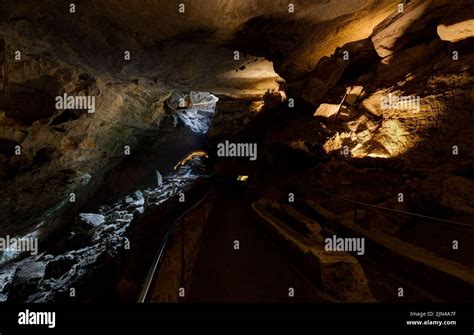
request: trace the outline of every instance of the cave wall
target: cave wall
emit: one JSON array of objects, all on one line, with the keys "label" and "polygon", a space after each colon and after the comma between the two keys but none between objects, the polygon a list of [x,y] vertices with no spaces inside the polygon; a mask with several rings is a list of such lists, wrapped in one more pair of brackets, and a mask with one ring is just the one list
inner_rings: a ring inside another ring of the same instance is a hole
[{"label": "cave wall", "polygon": [[[206,90],[239,97],[262,94],[268,88],[276,87],[275,82],[279,75],[285,79],[288,92],[304,98],[305,87],[312,94],[323,76],[319,71],[318,63],[333,69],[332,59],[345,47],[353,47],[357,55],[358,46],[350,43],[365,40],[373,46],[379,57],[377,61],[388,63],[393,53],[400,52],[421,42],[409,37],[426,38],[418,33],[428,26],[436,28],[445,19],[447,30],[441,27],[441,35],[450,40],[449,21],[459,22],[451,16],[472,6],[469,0],[452,3],[443,0],[410,1],[404,14],[397,14],[398,0],[375,1],[307,0],[294,1],[295,13],[289,13],[287,1],[243,1],[213,0],[186,3],[185,14],[178,11],[180,1],[157,1],[145,0],[133,2],[122,0],[84,1],[76,2],[76,13],[69,13],[70,2],[26,0],[20,3],[4,2],[0,5],[0,35],[7,41],[8,78],[11,91],[8,102],[0,96],[1,178],[6,197],[2,198],[1,228],[18,230],[33,223],[50,222],[42,216],[49,208],[49,216],[66,208],[68,193],[77,192],[79,197],[87,184],[89,189],[98,188],[103,175],[122,160],[124,145],[130,145],[133,151],[139,144],[139,135],[146,131],[157,130],[164,114],[163,101],[175,90]],[[65,92],[69,94],[92,94],[97,97],[96,113],[92,115],[75,111],[66,112],[52,108],[50,98]],[[272,74],[262,57],[271,60],[277,72]],[[17,144],[21,145],[21,156],[12,155],[11,151]],[[11,59],[15,50],[21,51],[21,60]],[[235,49],[241,51],[241,58],[237,61],[233,58]],[[131,51],[131,61],[124,60],[124,51]],[[332,89],[324,81],[322,89],[323,94]],[[307,100],[316,106],[321,102],[313,97]],[[359,63],[352,59],[352,66],[357,67]],[[383,64],[379,71],[386,72]],[[396,72],[394,64],[389,68]]]}]

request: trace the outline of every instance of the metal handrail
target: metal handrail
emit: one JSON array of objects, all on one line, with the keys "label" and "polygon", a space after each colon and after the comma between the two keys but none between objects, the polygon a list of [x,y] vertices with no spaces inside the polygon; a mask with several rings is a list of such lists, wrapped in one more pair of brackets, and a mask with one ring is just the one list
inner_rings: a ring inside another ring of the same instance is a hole
[{"label": "metal handrail", "polygon": [[202,204],[209,194],[208,191],[200,200],[178,217],[173,223],[163,239],[145,280],[143,287],[138,300],[139,303],[144,303],[146,300],[149,293],[150,288],[155,278],[156,272],[160,268],[164,255],[167,250],[169,243],[174,232],[177,226],[185,216]]},{"label": "metal handrail", "polygon": [[439,218],[425,215],[417,213],[409,212],[385,207],[366,203],[350,199],[343,197],[337,195],[320,189],[315,189],[319,192],[338,199],[358,205],[369,207],[399,214],[403,214],[416,217],[432,220],[448,224],[456,225],[470,228],[474,228],[474,225],[459,222],[446,219]]}]

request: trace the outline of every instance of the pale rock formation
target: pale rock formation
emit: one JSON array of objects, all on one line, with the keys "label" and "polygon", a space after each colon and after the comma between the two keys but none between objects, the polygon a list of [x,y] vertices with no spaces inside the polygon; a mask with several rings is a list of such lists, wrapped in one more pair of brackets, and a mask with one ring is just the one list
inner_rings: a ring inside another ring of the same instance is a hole
[{"label": "pale rock formation", "polygon": [[354,85],[356,86],[351,86],[346,88],[347,94],[345,101],[346,103],[350,105],[354,105],[357,101],[362,94],[363,96],[364,91],[364,87],[359,85]]},{"label": "pale rock formation", "polygon": [[334,120],[336,117],[338,113],[341,106],[342,105],[336,104],[330,104],[322,103],[317,109],[314,114],[315,117],[317,117],[329,120]]},{"label": "pale rock formation", "polygon": [[474,15],[470,12],[466,11],[466,12],[453,15],[442,19],[440,23],[437,27],[437,32],[441,40],[445,41],[454,42],[458,42],[469,38],[474,37]]}]

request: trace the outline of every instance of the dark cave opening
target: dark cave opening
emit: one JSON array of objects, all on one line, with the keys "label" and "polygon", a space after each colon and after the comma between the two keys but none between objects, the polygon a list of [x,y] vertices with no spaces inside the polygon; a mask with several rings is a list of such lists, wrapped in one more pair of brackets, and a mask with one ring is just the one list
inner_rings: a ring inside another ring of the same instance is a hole
[{"label": "dark cave opening", "polygon": [[82,116],[83,115],[87,113],[87,110],[82,109],[80,110],[71,109],[67,109],[58,116],[52,120],[51,125],[57,126],[58,125],[62,124],[76,120]]},{"label": "dark cave opening", "polygon": [[45,92],[38,90],[33,91],[27,90],[29,91],[14,91],[10,93],[8,102],[1,105],[7,112],[7,117],[14,119],[25,125],[30,125],[34,122],[47,120],[54,112],[54,108],[53,97]]}]

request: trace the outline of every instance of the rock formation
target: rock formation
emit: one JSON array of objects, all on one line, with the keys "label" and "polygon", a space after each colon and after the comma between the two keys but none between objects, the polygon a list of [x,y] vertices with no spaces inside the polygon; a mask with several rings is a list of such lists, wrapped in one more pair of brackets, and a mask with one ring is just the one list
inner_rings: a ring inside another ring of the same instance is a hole
[{"label": "rock formation", "polygon": [[[304,168],[333,159],[318,171],[324,177],[342,182],[338,170],[353,174],[358,168],[334,164],[335,159],[362,160],[363,164],[395,160],[415,174],[423,174],[424,181],[409,179],[402,190],[414,190],[421,185],[420,207],[426,209],[430,203],[455,213],[474,214],[472,175],[446,165],[446,155],[455,155],[462,165],[473,158],[474,52],[473,1],[415,0],[402,4],[397,0],[297,0],[289,7],[288,0],[260,1],[205,0],[187,3],[181,8],[179,3],[167,0],[130,2],[126,0],[82,1],[72,5],[51,0],[3,1],[0,5],[0,181],[3,195],[0,200],[0,235],[20,236],[35,233],[46,246],[56,234],[72,233],[70,243],[78,243],[82,248],[53,255],[46,253],[38,261],[27,257],[9,265],[10,256],[1,254],[5,267],[0,264],[0,300],[50,301],[60,292],[64,281],[72,282],[89,271],[104,255],[123,243],[125,231],[133,218],[145,212],[147,205],[160,202],[176,187],[164,180],[160,190],[142,188],[95,212],[81,212],[99,193],[104,201],[108,196],[104,186],[117,167],[123,168],[148,148],[171,147],[181,140],[191,142],[195,139],[179,127],[183,124],[195,133],[215,142],[230,136],[247,136],[262,143],[262,169],[269,170]],[[176,98],[177,92],[208,92],[215,98],[211,115],[192,108],[170,110],[166,103]],[[58,108],[55,98],[65,95],[95,98],[94,111],[77,108]],[[112,188],[136,182],[134,174],[124,172]],[[144,153],[145,161],[158,154]],[[189,176],[190,167],[183,167],[183,175]]]}]

